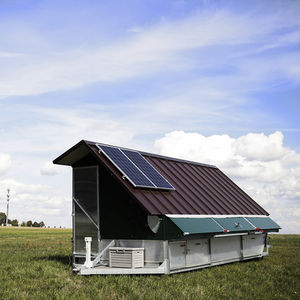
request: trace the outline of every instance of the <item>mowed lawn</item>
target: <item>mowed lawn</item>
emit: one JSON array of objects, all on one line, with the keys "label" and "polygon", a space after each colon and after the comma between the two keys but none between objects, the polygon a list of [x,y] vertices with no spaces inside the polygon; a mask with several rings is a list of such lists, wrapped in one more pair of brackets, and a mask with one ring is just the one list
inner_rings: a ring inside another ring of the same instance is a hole
[{"label": "mowed lawn", "polygon": [[0,299],[154,299],[273,299],[300,299],[300,235],[271,235],[271,243],[273,247],[270,251],[270,256],[266,257],[261,261],[251,261],[240,263],[236,263],[168,276],[90,276],[86,277],[73,274],[71,263],[71,229],[46,229],[6,228],[0,227]]}]

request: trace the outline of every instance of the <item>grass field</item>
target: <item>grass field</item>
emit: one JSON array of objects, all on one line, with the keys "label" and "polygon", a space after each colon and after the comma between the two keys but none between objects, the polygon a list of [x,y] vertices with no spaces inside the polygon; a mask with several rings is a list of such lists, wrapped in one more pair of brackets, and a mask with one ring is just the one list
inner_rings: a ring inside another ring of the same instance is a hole
[{"label": "grass field", "polygon": [[252,299],[300,299],[300,235],[271,235],[272,248],[269,256],[260,261],[252,261],[231,264],[168,276],[92,276],[86,277],[73,274],[71,264],[71,229],[42,229],[0,228],[0,299],[154,299]]}]

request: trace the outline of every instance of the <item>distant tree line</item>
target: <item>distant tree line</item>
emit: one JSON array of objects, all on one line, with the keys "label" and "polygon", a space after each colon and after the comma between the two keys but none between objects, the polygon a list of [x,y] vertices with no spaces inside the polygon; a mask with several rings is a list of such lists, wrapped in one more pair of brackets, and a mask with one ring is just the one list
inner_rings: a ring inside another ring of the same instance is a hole
[{"label": "distant tree line", "polygon": [[[33,223],[30,219],[29,221],[22,221],[20,225],[20,226],[25,227],[45,227],[45,223],[43,221],[39,222],[34,221]],[[4,224],[5,226],[6,222],[6,214],[2,212],[0,212],[0,226]],[[11,224],[13,226],[19,226],[19,221],[17,219],[13,219],[13,220],[8,219],[8,224]]]}]

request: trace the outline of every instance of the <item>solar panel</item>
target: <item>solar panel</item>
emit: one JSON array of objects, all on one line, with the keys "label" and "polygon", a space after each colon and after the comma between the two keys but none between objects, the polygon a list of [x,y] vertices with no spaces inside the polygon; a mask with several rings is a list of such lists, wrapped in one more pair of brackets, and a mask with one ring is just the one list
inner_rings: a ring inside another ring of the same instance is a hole
[{"label": "solar panel", "polygon": [[102,146],[97,145],[112,163],[123,173],[134,186],[143,187],[150,187],[154,188],[155,186],[151,182],[133,163],[122,153],[120,149],[114,147],[106,146]]},{"label": "solar panel", "polygon": [[97,146],[105,155],[128,179],[135,187],[143,187],[159,189],[174,190],[173,186],[160,174],[158,172],[139,152],[127,150],[123,150],[116,147],[100,145],[98,143]]},{"label": "solar panel", "polygon": [[139,152],[127,150],[121,150],[145,175],[146,175],[157,188],[168,189],[174,189],[172,185],[146,160]]}]

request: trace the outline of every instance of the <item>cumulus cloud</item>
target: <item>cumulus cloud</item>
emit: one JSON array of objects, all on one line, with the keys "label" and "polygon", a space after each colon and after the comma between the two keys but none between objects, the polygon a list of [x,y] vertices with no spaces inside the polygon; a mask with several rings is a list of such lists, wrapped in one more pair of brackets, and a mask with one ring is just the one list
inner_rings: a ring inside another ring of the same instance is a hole
[{"label": "cumulus cloud", "polygon": [[42,167],[41,166],[40,173],[41,175],[45,175],[49,176],[56,175],[60,173],[58,167],[51,162],[45,162]]},{"label": "cumulus cloud", "polygon": [[154,146],[157,152],[161,154],[216,165],[243,188],[243,189],[268,211],[269,211],[276,220],[285,224],[284,232],[300,232],[300,226],[295,226],[300,210],[300,189],[299,185],[300,173],[300,154],[284,145],[284,135],[278,131],[268,135],[261,133],[251,133],[237,138],[233,138],[227,135],[214,135],[206,137],[198,133],[187,133],[183,131],[172,131],[156,141]]},{"label": "cumulus cloud", "polygon": [[1,154],[0,152],[0,176],[6,173],[7,172],[11,165],[11,160],[10,155],[6,154]]},{"label": "cumulus cloud", "polygon": [[70,198],[58,190],[48,186],[40,184],[27,184],[23,182],[12,179],[4,179],[0,181],[0,211],[5,211],[6,205],[6,198],[1,196],[6,195],[8,187],[10,190],[10,210],[9,217],[18,219],[20,221],[24,220],[28,221],[29,220],[44,221],[46,225],[59,225],[69,223],[64,220],[69,213]]},{"label": "cumulus cloud", "polygon": [[245,136],[239,137],[236,141],[234,145],[235,149],[235,153],[244,157],[248,160],[252,160],[267,161],[277,160],[282,158],[290,152],[289,150],[283,147],[283,141],[284,135],[278,131],[274,133],[267,136],[262,133],[258,134],[250,133]]}]

